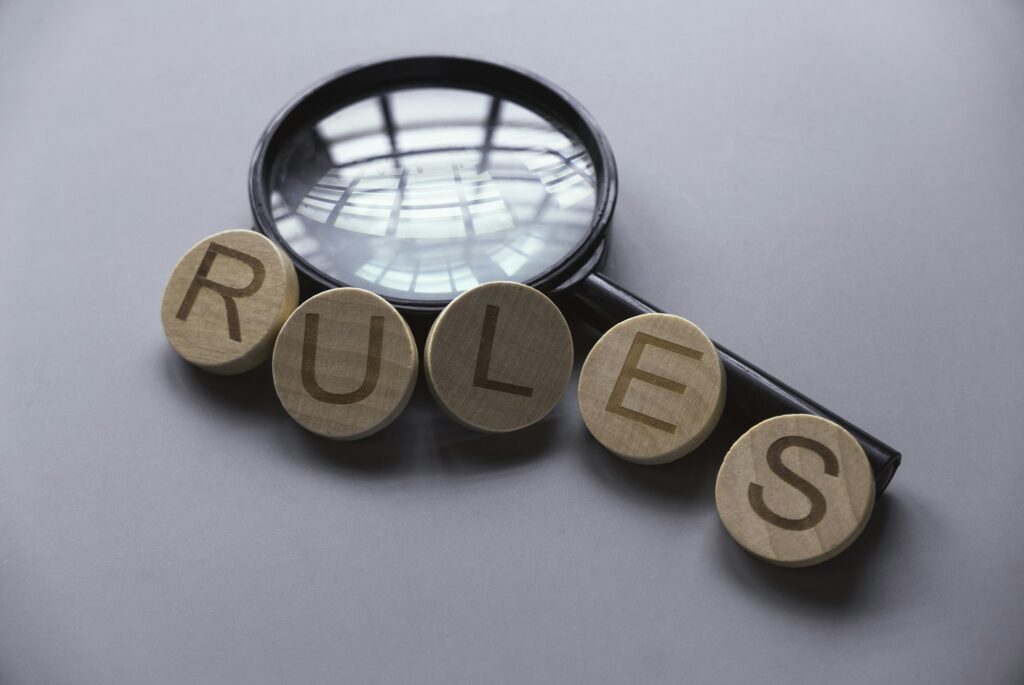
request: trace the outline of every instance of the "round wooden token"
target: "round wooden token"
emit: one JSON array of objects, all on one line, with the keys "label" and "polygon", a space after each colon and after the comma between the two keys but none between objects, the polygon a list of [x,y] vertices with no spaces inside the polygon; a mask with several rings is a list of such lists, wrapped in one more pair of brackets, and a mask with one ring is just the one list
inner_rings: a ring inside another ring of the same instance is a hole
[{"label": "round wooden token", "polygon": [[614,326],[594,345],[581,370],[578,393],[581,413],[586,426],[598,441],[621,458],[643,464],[665,463],[683,456],[698,446],[712,431],[721,416],[726,395],[724,370],[715,346],[696,325],[678,316],[656,313],[636,316]]},{"label": "round wooden token", "polygon": [[509,432],[533,424],[548,414],[561,397],[570,378],[573,361],[573,346],[569,329],[559,309],[543,294],[529,286],[510,282],[491,282],[468,290],[450,303],[439,316],[430,330],[424,352],[425,373],[432,392],[439,403],[448,414],[467,427],[486,432]]},{"label": "round wooden token", "polygon": [[875,483],[870,465],[861,446],[846,430],[832,422],[815,416],[794,414],[771,418],[756,425],[739,438],[726,455],[717,479],[716,500],[719,515],[730,534],[747,551],[771,563],[786,566],[809,566],[830,559],[850,545],[864,528],[872,510],[875,496]]},{"label": "round wooden token", "polygon": [[408,403],[414,388],[418,371],[418,350],[409,326],[393,306],[377,295],[358,288],[336,288],[316,295],[298,307],[283,326],[274,349],[272,364],[275,389],[284,408],[300,425],[321,436],[336,439],[358,439],[379,431],[396,418]]},{"label": "round wooden token", "polygon": [[161,318],[166,336],[174,350],[187,361],[208,371],[221,374],[241,373],[255,367],[270,356],[275,339],[282,325],[297,305],[299,288],[295,268],[284,252],[265,236],[250,230],[229,230],[208,237],[191,248],[175,266],[165,288],[161,308]]}]

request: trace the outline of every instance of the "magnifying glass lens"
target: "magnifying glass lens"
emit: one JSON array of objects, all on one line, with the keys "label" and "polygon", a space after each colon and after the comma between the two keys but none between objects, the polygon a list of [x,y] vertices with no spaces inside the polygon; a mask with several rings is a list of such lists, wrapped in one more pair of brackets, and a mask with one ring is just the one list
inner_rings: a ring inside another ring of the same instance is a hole
[{"label": "magnifying glass lens", "polygon": [[572,255],[591,233],[597,200],[595,170],[591,154],[571,130],[518,103],[483,92],[446,87],[410,87],[381,92],[343,106],[285,139],[271,163],[270,182],[272,210],[280,239],[297,256],[332,280],[372,291],[389,298],[419,302],[446,301],[480,283],[497,280],[530,282]]}]

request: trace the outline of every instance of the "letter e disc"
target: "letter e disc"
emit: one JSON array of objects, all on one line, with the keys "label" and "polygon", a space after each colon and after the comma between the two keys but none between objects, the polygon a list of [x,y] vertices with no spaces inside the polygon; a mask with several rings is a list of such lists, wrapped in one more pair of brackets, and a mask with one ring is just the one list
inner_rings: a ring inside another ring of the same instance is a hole
[{"label": "letter e disc", "polygon": [[486,432],[509,432],[533,424],[548,414],[562,396],[571,375],[573,360],[573,347],[570,331],[560,311],[550,299],[530,286],[509,282],[491,282],[468,290],[449,303],[430,329],[424,353],[425,373],[432,392],[443,409],[457,421],[470,428]]},{"label": "letter e disc", "polygon": [[633,317],[614,326],[594,345],[581,370],[578,390],[580,410],[586,426],[598,441],[621,458],[641,464],[658,464],[672,461],[692,451],[712,432],[722,413],[726,395],[724,370],[715,346],[697,326],[685,319],[670,314],[652,313]]},{"label": "letter e disc", "polygon": [[270,356],[277,333],[298,302],[298,284],[295,268],[284,252],[265,236],[250,230],[229,230],[208,237],[190,249],[175,266],[165,288],[161,308],[161,317],[166,337],[175,351],[187,361],[207,371],[222,374],[236,374],[252,369]]},{"label": "letter e disc", "polygon": [[357,439],[373,434],[386,426],[400,414],[412,395],[418,372],[418,349],[408,325],[394,307],[376,294],[357,288],[337,288],[316,295],[297,308],[282,329],[274,349],[272,364],[275,389],[284,408],[293,419],[312,432],[332,439]]},{"label": "letter e disc", "polygon": [[874,505],[875,485],[870,464],[860,444],[843,428],[828,420],[810,415],[792,414],[772,418],[757,424],[737,440],[724,459],[716,482],[716,502],[720,518],[731,535],[744,549],[768,562],[784,566],[809,566],[832,558],[850,545],[864,528]]}]

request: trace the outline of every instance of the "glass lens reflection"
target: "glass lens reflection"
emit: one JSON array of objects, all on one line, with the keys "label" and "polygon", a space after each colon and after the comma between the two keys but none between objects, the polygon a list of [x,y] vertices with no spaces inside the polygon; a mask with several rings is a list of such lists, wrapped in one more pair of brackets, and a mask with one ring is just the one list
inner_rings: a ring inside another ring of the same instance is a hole
[{"label": "glass lens reflection", "polygon": [[572,253],[589,235],[596,203],[594,169],[590,155],[574,134],[514,102],[480,92],[442,88],[411,88],[378,95],[346,106],[284,144],[271,172],[273,211],[280,236],[294,252],[320,271],[349,285],[366,288],[385,296],[421,301],[446,300],[479,283],[497,280],[530,281]]}]

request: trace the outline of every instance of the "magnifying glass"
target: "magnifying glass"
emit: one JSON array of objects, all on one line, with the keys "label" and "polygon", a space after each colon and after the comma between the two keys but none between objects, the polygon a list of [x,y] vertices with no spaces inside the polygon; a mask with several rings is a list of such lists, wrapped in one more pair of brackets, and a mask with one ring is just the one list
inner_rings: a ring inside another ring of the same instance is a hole
[{"label": "magnifying glass", "polygon": [[[617,194],[617,172],[611,148],[590,114],[568,94],[540,77],[514,67],[464,57],[424,56],[403,58],[359,66],[335,74],[299,95],[272,120],[257,145],[250,169],[249,194],[256,227],[288,253],[307,284],[317,288],[357,286],[379,294],[408,316],[436,314],[460,293],[480,283],[499,280],[520,282],[575,302],[591,324],[603,329],[632,316],[659,311],[599,273]],[[719,345],[727,376],[728,402],[753,423],[779,414],[810,413],[843,425],[861,443],[873,467],[879,493],[886,487],[902,458],[895,450]]]}]

